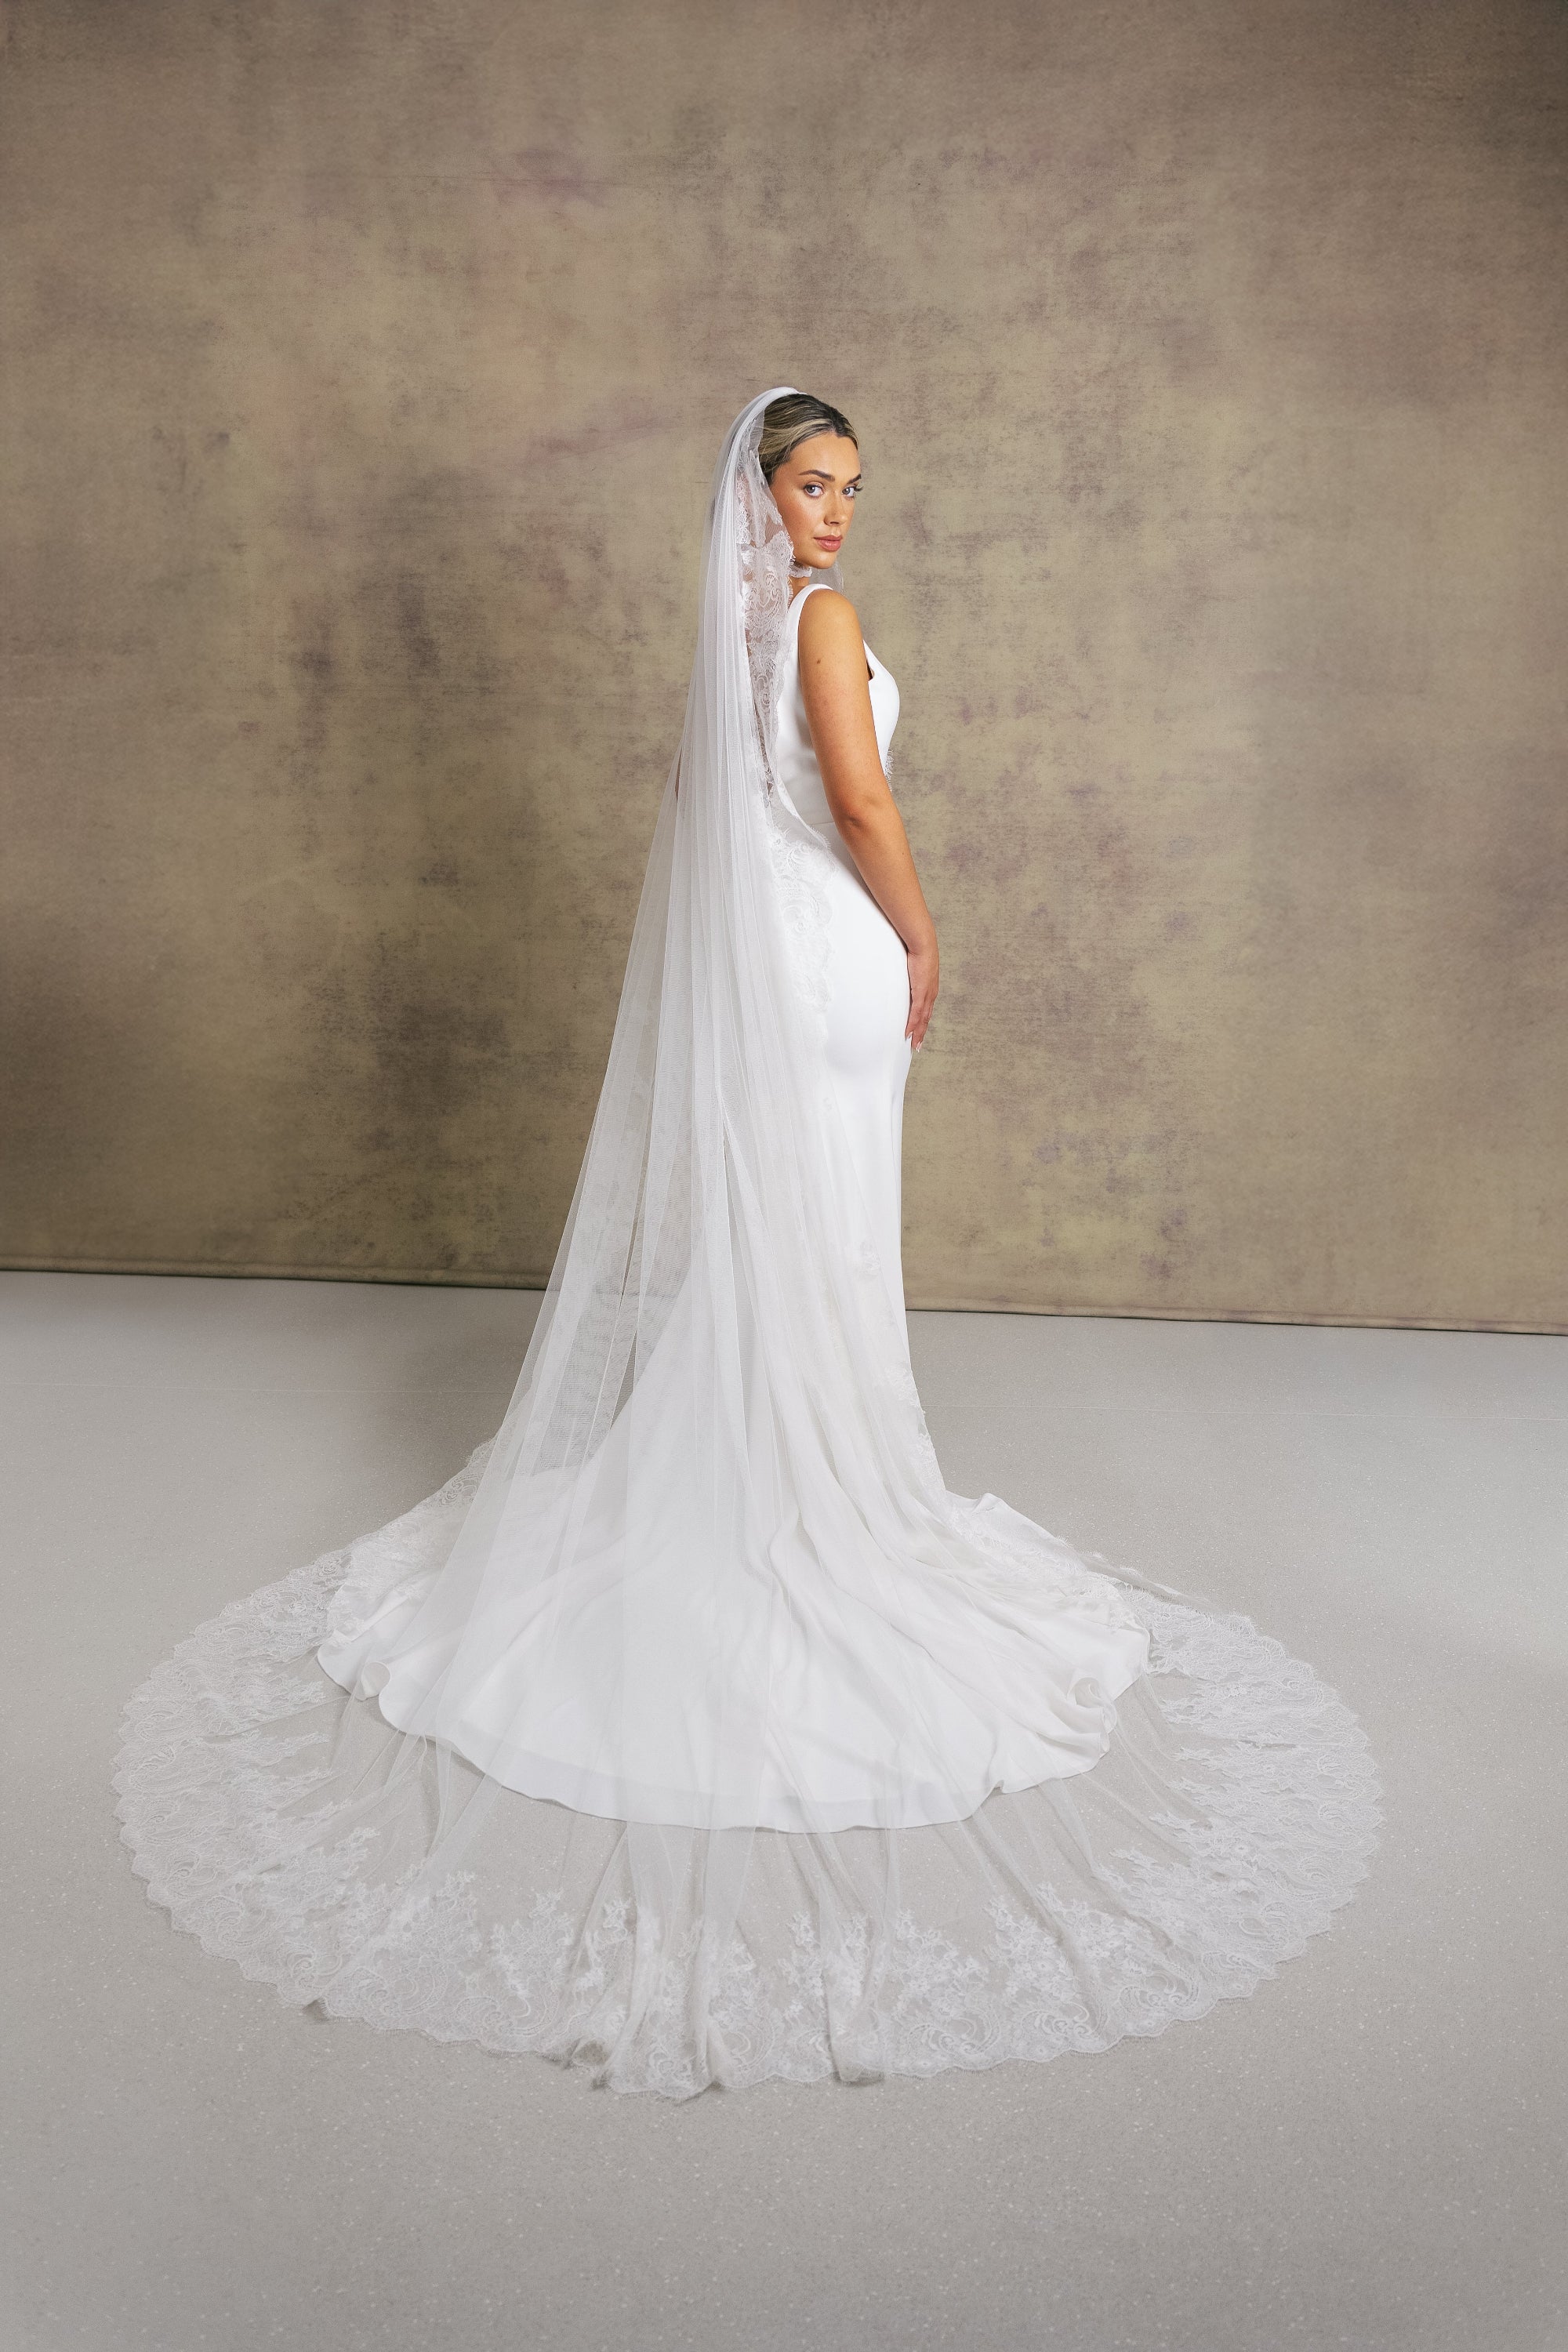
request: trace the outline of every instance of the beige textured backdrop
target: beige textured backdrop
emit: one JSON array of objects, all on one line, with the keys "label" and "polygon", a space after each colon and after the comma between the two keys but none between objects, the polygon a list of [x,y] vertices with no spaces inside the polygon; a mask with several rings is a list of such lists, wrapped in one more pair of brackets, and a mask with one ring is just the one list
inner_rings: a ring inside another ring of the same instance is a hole
[{"label": "beige textured backdrop", "polygon": [[904,690],[894,774],[944,940],[946,993],[910,1094],[905,1236],[910,1303],[1446,1324],[1568,1326],[1568,1052],[1564,1041],[1564,13],[1532,0],[1003,0],[997,5],[331,0],[25,0],[13,17],[5,100],[6,963],[5,1262],[530,1283],[547,1272],[597,1091],[652,816],[680,719],[705,478],[729,416],[756,386],[789,379],[841,401],[861,426],[869,489],[848,572],[868,635]]}]

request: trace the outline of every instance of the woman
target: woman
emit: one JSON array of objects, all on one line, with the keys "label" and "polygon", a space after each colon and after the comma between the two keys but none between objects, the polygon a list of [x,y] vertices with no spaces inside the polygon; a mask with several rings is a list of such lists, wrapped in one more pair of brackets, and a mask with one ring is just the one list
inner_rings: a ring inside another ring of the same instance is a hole
[{"label": "woman", "polygon": [[135,1865],[178,1923],[299,2003],[582,2064],[610,2086],[687,2095],[710,2083],[915,2073],[1106,2047],[1248,1991],[1349,1895],[1373,1843],[1376,1788],[1358,1727],[1310,1672],[1240,1619],[1212,1617],[1074,1550],[999,1501],[949,1493],[926,1432],[910,1365],[898,1249],[901,1089],[937,994],[936,940],[884,772],[898,694],[834,583],[860,481],[854,432],[839,412],[786,388],[750,402],[725,440],[707,521],[698,644],[681,743],[660,810],[601,1100],[552,1282],[504,1423],[447,1486],[398,1521],[241,1602],[194,1635],[132,1700],[117,1784]]}]

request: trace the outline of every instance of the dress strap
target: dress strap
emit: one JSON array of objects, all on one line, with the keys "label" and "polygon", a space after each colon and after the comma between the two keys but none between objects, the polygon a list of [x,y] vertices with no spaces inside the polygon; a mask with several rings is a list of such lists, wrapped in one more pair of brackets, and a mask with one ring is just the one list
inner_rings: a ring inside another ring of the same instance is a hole
[{"label": "dress strap", "polygon": [[[813,581],[802,588],[793,599],[786,618],[787,626],[795,631],[796,640],[798,635],[798,624],[795,616],[812,593],[829,587],[832,583],[826,581]],[[873,680],[875,673],[874,666],[875,657],[871,656],[868,647],[864,647],[868,656],[868,681]]]},{"label": "dress strap", "polygon": [[792,625],[795,625],[795,616],[809,596],[819,589],[829,585],[826,582],[814,581],[802,587],[792,599],[788,618]]}]

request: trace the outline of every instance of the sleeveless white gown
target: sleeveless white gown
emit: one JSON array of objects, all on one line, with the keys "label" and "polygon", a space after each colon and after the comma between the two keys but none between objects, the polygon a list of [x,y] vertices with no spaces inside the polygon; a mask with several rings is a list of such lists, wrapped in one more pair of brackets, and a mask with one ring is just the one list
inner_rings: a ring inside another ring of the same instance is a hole
[{"label": "sleeveless white gown", "polygon": [[[908,969],[902,943],[868,892],[833,819],[813,743],[799,678],[799,625],[805,602],[820,589],[813,583],[796,593],[788,616],[781,669],[775,775],[793,809],[820,841],[819,886],[824,919],[819,952],[825,1075],[840,1118],[850,1158],[841,1179],[859,1184],[876,1223],[879,1258],[900,1328],[903,1328],[900,1212],[903,1092],[912,1053],[905,1034],[909,1013]],[[900,709],[899,690],[892,676],[867,646],[868,686],[879,750],[886,771]],[[805,969],[800,975],[808,994],[816,975]],[[803,962],[812,950],[802,941]]]},{"label": "sleeveless white gown", "polygon": [[[573,1579],[485,1591],[483,1623],[433,1616],[431,1599],[477,1487],[487,1446],[439,1492],[389,1526],[237,1604],[193,1636],[132,1698],[116,1781],[134,1865],[179,1924],[297,2003],[583,2065],[613,2087],[687,2095],[709,2084],[931,2072],[1105,2047],[1249,1991],[1348,1897],[1375,1842],[1377,1785],[1358,1727],[1312,1674],[1240,1618],[1210,1616],[1078,1554],[993,1496],[952,1498],[996,1569],[954,1578],[910,1553],[900,1574],[846,1542],[829,1558],[761,1434],[752,1468],[774,1530],[751,1624],[732,1627],[721,1658],[697,1603],[675,1475],[664,1525],[657,1492],[629,1544],[616,1462],[626,1415],[559,1503],[575,1519]],[[885,1379],[918,1410],[904,1319],[899,1196],[909,1001],[906,956],[832,823],[799,687],[797,628],[809,587],[788,612],[779,683],[773,853],[796,987],[812,1017],[837,1224],[856,1273],[885,1307]],[[679,1386],[639,1428],[645,1460],[682,1455]],[[900,708],[896,682],[868,648],[871,703],[884,767]],[[436,1688],[444,1691],[442,1740],[405,1736]],[[758,1728],[731,1786],[723,1724]]]},{"label": "sleeveless white gown", "polygon": [[[1146,1664],[1148,1633],[1123,1594],[1100,1579],[1069,1594],[1053,1581],[996,1594],[911,1570],[892,1588],[851,1554],[827,1559],[799,1530],[797,1497],[780,1493],[773,1558],[778,1586],[755,1588],[756,1633],[732,1633],[721,1702],[764,1725],[760,1780],[749,1753],[729,1786],[702,1591],[690,1576],[680,1481],[682,1393],[666,1391],[668,1521],[659,1540],[640,1522],[628,1546],[620,1465],[626,1419],[608,1436],[589,1522],[595,1539],[574,1551],[571,1574],[489,1600],[481,1640],[468,1614],[428,1622],[436,1567],[408,1579],[320,1648],[321,1664],[401,1730],[413,1727],[439,1685],[444,1735],[455,1749],[510,1789],[612,1819],[641,1814],[672,1824],[806,1829],[902,1828],[962,1817],[996,1790],[1017,1790],[1089,1769],[1104,1754],[1116,1718],[1114,1701]],[[836,1224],[869,1241],[864,1272],[886,1290],[888,1373],[912,1391],[900,1263],[901,1105],[910,1062],[908,962],[900,940],[863,882],[830,814],[800,688],[797,634],[807,587],[788,613],[780,680],[776,786],[804,829],[789,875],[805,920],[795,923],[796,982],[815,1012]],[[625,1578],[639,1580],[640,1668],[658,1700],[650,1707],[605,1705],[621,1687]],[[896,682],[868,648],[872,708],[884,766],[899,709]],[[918,1723],[948,1768],[941,1783],[910,1773],[910,1726]],[[577,1481],[561,1508],[582,1510]]]}]

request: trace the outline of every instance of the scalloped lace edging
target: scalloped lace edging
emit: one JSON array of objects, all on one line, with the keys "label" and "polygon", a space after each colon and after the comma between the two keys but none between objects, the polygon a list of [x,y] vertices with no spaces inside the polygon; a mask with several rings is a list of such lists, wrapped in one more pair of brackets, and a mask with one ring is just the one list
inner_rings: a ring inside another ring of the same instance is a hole
[{"label": "scalloped lace edging", "polygon": [[[757,1832],[734,1928],[717,1949],[697,1914],[654,1916],[644,1904],[627,1832],[506,1791],[459,1867],[435,1866],[426,1851],[435,1764],[324,1676],[313,1655],[358,1547],[348,1547],[234,1603],[180,1644],[128,1702],[114,1784],[132,1865],[177,1926],[289,2000],[369,2023],[574,2063],[614,2089],[686,2096],[710,2084],[914,2074],[1101,2050],[1244,1996],[1326,1927],[1365,1874],[1380,1819],[1378,1780],[1358,1723],[1314,1673],[1246,1620],[1137,1595],[1152,1640],[1152,1672],[1120,1705],[1137,1717],[1092,1772],[988,1802],[970,1822],[939,1829],[826,1838]],[[455,1480],[393,1530],[463,1501],[485,1448]],[[559,1852],[563,1824],[587,1849]]]}]

